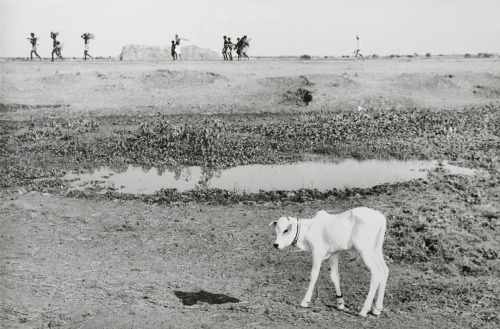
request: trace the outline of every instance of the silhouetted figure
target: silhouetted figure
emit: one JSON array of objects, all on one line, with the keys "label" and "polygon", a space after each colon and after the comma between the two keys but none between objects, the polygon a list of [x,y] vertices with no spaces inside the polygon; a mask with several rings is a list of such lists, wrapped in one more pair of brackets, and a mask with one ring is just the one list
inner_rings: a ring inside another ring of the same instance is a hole
[{"label": "silhouetted figure", "polygon": [[175,41],[173,40],[170,42],[172,43],[171,48],[171,55],[173,59],[173,60],[177,60],[176,45]]},{"label": "silhouetted figure", "polygon": [[85,33],[81,36],[84,40],[84,60],[88,59],[87,58],[87,56],[93,59],[93,56],[90,55],[88,51],[89,51],[89,45],[90,39],[92,39],[94,38],[93,34],[89,33]]},{"label": "silhouetted figure", "polygon": [[228,44],[227,37],[225,36],[223,36],[224,41],[223,46],[222,52],[223,56],[223,60],[228,60],[227,52]]},{"label": "silhouetted figure", "polygon": [[249,60],[249,56],[247,54],[250,44],[249,45],[250,39],[248,39],[246,35],[240,40],[242,41],[241,56],[245,57],[248,61]]},{"label": "silhouetted figure", "polygon": [[180,38],[176,33],[175,37],[176,49],[176,53],[179,57],[181,61],[182,60],[181,47],[181,40],[188,41],[190,41],[186,39],[182,38]]},{"label": "silhouetted figure", "polygon": [[32,49],[30,53],[30,58],[32,61],[33,57],[33,53],[34,54],[41,60],[41,58],[37,53],[37,49],[38,37],[35,37],[34,33],[31,33],[31,37],[29,38],[27,38],[31,44],[32,45]]},{"label": "silhouetted figure", "polygon": [[356,57],[359,56],[363,59],[364,62],[364,58],[360,52],[360,41],[359,36],[356,36],[357,42],[357,48],[354,52],[354,59],[358,58]]},{"label": "silhouetted figure", "polygon": [[228,44],[227,53],[229,60],[233,61],[232,54],[232,49],[233,49],[235,45],[232,42],[230,36],[228,39]]},{"label": "silhouetted figure", "polygon": [[236,48],[236,52],[238,56],[238,60],[242,59],[241,58],[242,41],[240,38],[237,38],[237,42],[235,48]]},{"label": "silhouetted figure", "polygon": [[56,54],[56,56],[62,60],[63,58],[61,53],[62,47],[61,43],[58,41],[56,39],[58,35],[58,32],[51,32],[51,37],[53,40],[53,50],[51,55],[52,59],[53,62],[54,60],[54,54]]}]

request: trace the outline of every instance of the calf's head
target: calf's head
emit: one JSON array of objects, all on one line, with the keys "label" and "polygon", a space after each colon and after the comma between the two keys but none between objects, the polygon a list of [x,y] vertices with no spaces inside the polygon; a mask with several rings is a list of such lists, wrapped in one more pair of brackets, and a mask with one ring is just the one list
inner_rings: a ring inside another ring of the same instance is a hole
[{"label": "calf's head", "polygon": [[277,220],[270,223],[269,225],[275,227],[276,233],[276,239],[273,246],[278,249],[282,249],[290,245],[295,241],[297,233],[297,218],[286,217],[282,217]]}]

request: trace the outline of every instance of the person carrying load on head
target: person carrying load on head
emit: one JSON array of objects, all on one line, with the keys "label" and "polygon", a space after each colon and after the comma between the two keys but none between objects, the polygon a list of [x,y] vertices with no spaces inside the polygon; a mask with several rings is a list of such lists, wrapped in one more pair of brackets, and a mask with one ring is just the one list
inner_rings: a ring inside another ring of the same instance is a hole
[{"label": "person carrying load on head", "polygon": [[62,60],[63,58],[61,53],[62,47],[61,43],[56,39],[59,33],[60,32],[51,32],[51,34],[50,35],[53,40],[53,50],[51,55],[52,59],[50,60],[54,61],[54,54],[56,54],[56,56]]},{"label": "person carrying load on head", "polygon": [[250,46],[250,43],[249,43],[251,40],[247,38],[246,34],[240,41],[242,42],[242,47],[240,52],[242,56],[249,60],[249,56],[247,54],[248,50]]},{"label": "person carrying load on head", "polygon": [[89,53],[89,41],[92,39],[94,39],[94,35],[91,33],[85,33],[81,36],[84,40],[84,60],[86,60],[88,56],[93,59],[93,55],[92,57]]},{"label": "person carrying load on head", "polygon": [[364,58],[360,52],[360,40],[358,35],[356,36],[357,42],[357,49],[355,50],[353,54],[354,54],[354,59],[358,58],[356,57],[359,56],[363,59],[364,62]]}]

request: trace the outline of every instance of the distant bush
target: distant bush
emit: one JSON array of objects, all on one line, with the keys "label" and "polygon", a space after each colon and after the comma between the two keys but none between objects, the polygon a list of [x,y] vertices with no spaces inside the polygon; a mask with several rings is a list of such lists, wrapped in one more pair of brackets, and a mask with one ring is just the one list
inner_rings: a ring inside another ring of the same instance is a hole
[{"label": "distant bush", "polygon": [[430,53],[426,53],[425,56],[427,57],[431,57],[431,54]]},{"label": "distant bush", "polygon": [[466,58],[471,58],[471,54],[467,53],[463,56]]},{"label": "distant bush", "polygon": [[407,55],[406,57],[411,58],[415,57],[412,55]]},{"label": "distant bush", "polygon": [[375,54],[374,55],[373,53],[372,58],[379,58],[379,55]]},{"label": "distant bush", "polygon": [[311,56],[309,55],[305,55],[307,54],[303,55],[299,58],[306,60],[310,60],[311,58]]},{"label": "distant bush", "polygon": [[493,54],[487,53],[478,53],[477,57],[480,58],[489,58],[493,56]]}]

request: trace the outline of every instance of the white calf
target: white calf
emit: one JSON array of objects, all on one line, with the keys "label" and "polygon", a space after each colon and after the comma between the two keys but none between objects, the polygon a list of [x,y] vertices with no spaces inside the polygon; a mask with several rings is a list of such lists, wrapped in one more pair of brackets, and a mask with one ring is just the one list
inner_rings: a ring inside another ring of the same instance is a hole
[{"label": "white calf", "polygon": [[386,219],[384,215],[377,211],[364,207],[353,209],[337,215],[329,214],[324,211],[319,211],[313,219],[301,219],[290,217],[282,217],[269,225],[275,225],[277,237],[273,247],[280,249],[295,244],[299,249],[311,252],[313,260],[310,282],[305,296],[300,305],[304,307],[308,307],[320,269],[323,260],[330,259],[331,269],[331,278],[334,284],[337,295],[337,309],[344,309],[344,300],[341,293],[340,287],[338,265],[338,257],[341,252],[357,251],[371,272],[370,288],[360,315],[366,316],[371,307],[377,288],[378,293],[373,314],[380,315],[383,308],[383,300],[389,271],[383,258],[382,249],[386,227]]}]

